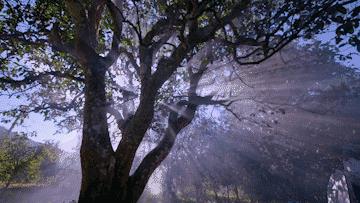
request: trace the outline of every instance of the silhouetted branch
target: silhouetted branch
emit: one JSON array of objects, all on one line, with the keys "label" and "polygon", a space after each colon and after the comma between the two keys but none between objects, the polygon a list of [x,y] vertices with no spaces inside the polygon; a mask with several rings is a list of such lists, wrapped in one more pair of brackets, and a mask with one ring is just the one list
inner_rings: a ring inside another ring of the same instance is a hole
[{"label": "silhouetted branch", "polygon": [[25,78],[17,80],[9,77],[4,77],[0,78],[0,82],[4,84],[8,84],[13,86],[16,87],[20,87],[23,85],[27,85],[32,83],[36,81],[40,81],[49,76],[51,76],[59,78],[64,78],[79,82],[84,82],[84,78],[78,77],[75,76],[69,73],[65,73],[60,71],[46,71],[44,72],[38,73],[33,75],[31,74],[27,75],[29,76],[25,76]]}]

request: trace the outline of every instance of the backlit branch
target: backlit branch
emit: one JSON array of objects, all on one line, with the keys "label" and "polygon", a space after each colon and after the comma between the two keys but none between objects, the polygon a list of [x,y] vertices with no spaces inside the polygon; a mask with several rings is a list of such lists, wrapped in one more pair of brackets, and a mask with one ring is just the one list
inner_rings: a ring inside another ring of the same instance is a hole
[{"label": "backlit branch", "polygon": [[79,82],[84,82],[84,78],[78,77],[75,76],[69,73],[58,71],[47,71],[36,74],[30,74],[24,78],[19,80],[8,77],[1,77],[0,80],[1,83],[10,85],[14,87],[20,87],[24,85],[32,84],[32,83],[37,81],[41,81],[46,78],[46,77],[51,76],[59,78],[64,78]]},{"label": "backlit branch", "polygon": [[[191,67],[188,68],[190,76],[190,86],[188,92],[189,101],[181,101],[177,102],[174,106],[170,108],[170,113],[168,119],[168,125],[165,131],[165,133],[159,144],[150,152],[147,154],[134,173],[130,178],[128,184],[135,188],[131,193],[136,196],[141,194],[148,180],[153,172],[168,155],[170,153],[171,149],[175,142],[176,138],[180,131],[190,124],[193,119],[194,119],[196,110],[199,104],[202,103],[215,102],[210,99],[205,97],[196,96],[196,89],[201,78],[204,73],[209,62],[203,62],[200,66],[198,72],[194,73]],[[222,101],[215,101],[220,102]]]}]

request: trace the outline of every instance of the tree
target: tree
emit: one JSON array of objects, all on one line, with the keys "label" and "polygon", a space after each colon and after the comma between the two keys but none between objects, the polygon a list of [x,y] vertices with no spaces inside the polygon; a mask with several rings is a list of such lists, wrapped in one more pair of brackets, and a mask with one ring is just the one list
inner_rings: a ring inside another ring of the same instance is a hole
[{"label": "tree", "polygon": [[[350,45],[358,46],[355,30],[359,25],[358,13],[359,9],[354,0],[282,1],[178,1],[112,1],[106,0],[84,1],[77,0],[55,1],[18,1],[2,0],[1,5],[0,33],[1,43],[1,89],[11,91],[6,95],[27,98],[27,103],[3,113],[6,118],[2,121],[10,122],[9,118],[13,117],[15,124],[19,124],[32,112],[42,113],[46,119],[55,119],[60,126],[74,127],[78,120],[82,120],[82,142],[80,151],[82,171],[82,182],[79,202],[137,202],[149,178],[153,172],[168,155],[173,145],[177,134],[191,122],[199,105],[208,105],[221,104],[230,106],[232,101],[214,100],[211,95],[201,96],[197,95],[198,83],[210,64],[215,61],[235,61],[240,65],[258,64],[272,56],[293,40],[300,37],[309,37],[319,32],[332,22],[339,23],[338,36],[353,36]],[[136,152],[145,136],[152,129],[157,129],[162,139],[151,152],[146,155],[134,172],[130,173]],[[108,114],[115,119],[122,136],[117,148],[113,149],[109,133]],[[160,118],[159,112],[165,113],[167,125],[156,122],[156,118]],[[183,88],[187,89],[186,95],[176,95]],[[179,86],[172,86],[174,81],[180,82]],[[339,43],[346,39],[338,38]]]},{"label": "tree", "polygon": [[0,181],[3,187],[0,191],[3,192],[13,183],[36,183],[44,180],[48,177],[55,176],[55,168],[59,153],[58,149],[50,143],[44,144],[37,143],[32,141],[25,136],[7,132],[7,130],[4,131],[1,126],[0,143]]}]

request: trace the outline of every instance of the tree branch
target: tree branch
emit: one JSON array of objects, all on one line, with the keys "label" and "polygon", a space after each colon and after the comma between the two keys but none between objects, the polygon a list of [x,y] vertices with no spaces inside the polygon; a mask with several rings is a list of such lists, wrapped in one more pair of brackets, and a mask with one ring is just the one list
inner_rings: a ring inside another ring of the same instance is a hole
[{"label": "tree branch", "polygon": [[120,130],[123,130],[124,126],[125,120],[121,113],[113,107],[112,106],[108,106],[107,109],[109,114],[111,114],[115,118],[117,125]]},{"label": "tree branch", "polygon": [[[201,64],[198,72],[194,73],[190,66],[188,70],[190,77],[190,86],[188,91],[189,101],[179,101],[175,106],[170,109],[171,110],[168,119],[168,126],[162,139],[158,145],[150,152],[146,155],[134,173],[129,179],[128,184],[132,186],[133,190],[131,190],[129,195],[136,197],[140,196],[149,179],[151,175],[154,171],[168,155],[170,153],[171,149],[175,142],[176,138],[180,131],[190,124],[194,117],[195,117],[195,113],[199,103],[216,102],[212,101],[205,97],[196,96],[196,89],[201,78],[207,68],[206,67],[209,62],[205,62]],[[218,102],[222,101],[215,101]]]},{"label": "tree branch", "polygon": [[116,1],[116,3],[115,3],[110,0],[107,1],[107,6],[109,10],[113,23],[114,27],[112,39],[112,44],[111,49],[107,56],[106,57],[109,62],[109,64],[113,64],[119,55],[120,54],[118,51],[123,27],[123,23],[124,19],[121,13],[122,11],[122,1]]},{"label": "tree branch", "polygon": [[107,0],[93,0],[89,9],[88,10],[88,15],[89,27],[91,38],[94,44],[92,45],[95,47],[99,46],[98,45],[99,26],[100,22]]},{"label": "tree branch", "polygon": [[20,87],[24,85],[28,85],[36,81],[39,81],[47,77],[48,76],[52,76],[60,78],[64,78],[79,82],[84,82],[84,78],[77,77],[70,74],[71,73],[66,73],[59,71],[50,71],[46,72],[42,72],[35,75],[31,74],[20,80],[18,80],[8,77],[4,77],[0,78],[0,82],[4,84],[8,84],[13,86],[14,87]]},{"label": "tree branch", "polygon": [[[187,116],[179,116],[178,112],[173,111],[170,113],[168,121],[168,126],[166,130],[163,138],[157,146],[150,152],[145,157],[139,166],[134,173],[130,178],[128,184],[132,186],[133,189],[131,190],[129,195],[137,197],[140,196],[148,181],[148,180],[153,172],[168,155],[170,152],[173,145],[174,145],[177,134],[189,124],[190,124],[195,114],[196,109],[196,105],[188,105],[185,111]],[[179,107],[184,106],[178,104]]]}]

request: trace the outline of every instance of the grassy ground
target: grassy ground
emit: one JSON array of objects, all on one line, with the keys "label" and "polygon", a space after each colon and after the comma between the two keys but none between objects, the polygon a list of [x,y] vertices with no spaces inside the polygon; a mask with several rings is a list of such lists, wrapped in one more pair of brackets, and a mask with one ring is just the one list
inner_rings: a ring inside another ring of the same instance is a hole
[{"label": "grassy ground", "polygon": [[67,180],[57,181],[59,182],[35,183],[17,183],[11,184],[8,188],[3,190],[0,194],[0,202],[3,203],[68,203],[75,199],[77,199],[79,190],[78,184],[73,181]]},{"label": "grassy ground", "polygon": [[65,203],[69,203],[75,197],[71,197],[71,191],[62,190],[56,186],[50,185],[45,186],[43,185],[28,185],[24,187],[14,186],[7,189],[2,193],[0,198],[0,202],[9,203],[58,203],[60,202]]}]

